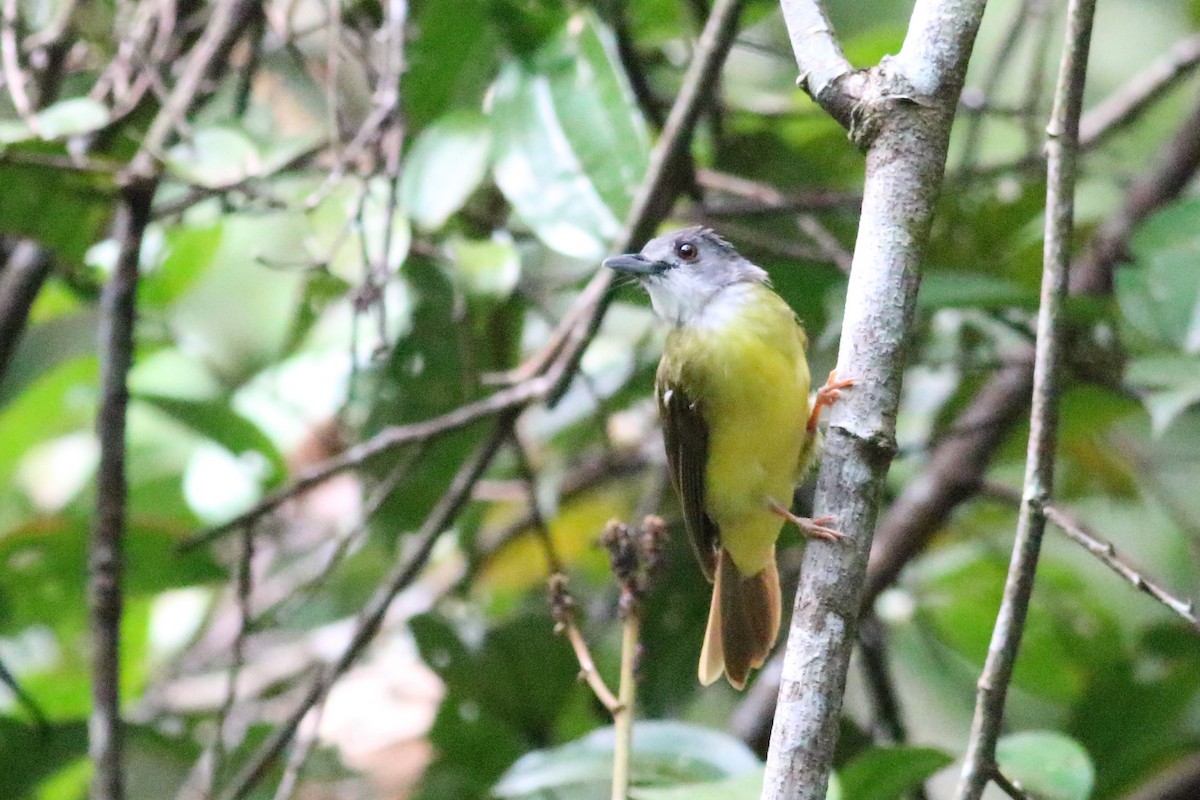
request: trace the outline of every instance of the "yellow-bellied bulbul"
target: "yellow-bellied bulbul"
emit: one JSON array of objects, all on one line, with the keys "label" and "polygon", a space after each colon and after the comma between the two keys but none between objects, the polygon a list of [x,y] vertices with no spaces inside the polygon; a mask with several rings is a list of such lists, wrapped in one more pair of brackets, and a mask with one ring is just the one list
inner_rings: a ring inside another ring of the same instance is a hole
[{"label": "yellow-bellied bulbul", "polygon": [[837,381],[833,373],[810,407],[810,376],[805,353],[806,336],[792,309],[770,288],[766,272],[740,255],[731,245],[708,228],[692,227],[654,238],[637,254],[608,258],[603,265],[636,276],[648,291],[655,312],[672,325],[658,369],[655,390],[671,479],[681,504],[684,521],[704,574],[714,587],[699,665],[699,681],[708,686],[724,672],[734,687],[743,688],[751,669],[760,667],[772,649],[780,627],[781,597],[774,549],[783,519],[794,521],[807,535],[836,540],[841,535],[816,521],[794,516],[789,510],[794,487],[816,454],[818,413],[853,381]]}]

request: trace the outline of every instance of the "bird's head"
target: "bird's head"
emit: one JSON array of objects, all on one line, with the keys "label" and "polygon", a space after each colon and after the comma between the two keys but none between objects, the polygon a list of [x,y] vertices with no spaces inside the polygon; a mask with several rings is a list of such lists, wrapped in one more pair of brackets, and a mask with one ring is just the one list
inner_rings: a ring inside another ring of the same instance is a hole
[{"label": "bird's head", "polygon": [[768,277],[766,272],[743,257],[726,241],[710,229],[696,226],[678,230],[658,237],[648,242],[640,253],[617,256],[604,260],[603,265],[615,271],[636,277],[649,292],[654,309],[662,317],[678,325],[690,324],[720,295],[729,288],[751,283],[765,283]]}]

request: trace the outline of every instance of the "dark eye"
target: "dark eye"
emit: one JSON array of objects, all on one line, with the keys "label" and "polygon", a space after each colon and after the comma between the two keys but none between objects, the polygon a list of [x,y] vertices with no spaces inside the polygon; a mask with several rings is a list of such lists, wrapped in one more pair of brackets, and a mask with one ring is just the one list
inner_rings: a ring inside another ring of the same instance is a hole
[{"label": "dark eye", "polygon": [[694,261],[698,256],[698,250],[694,244],[685,241],[677,244],[675,250],[676,255],[680,258],[686,261]]}]

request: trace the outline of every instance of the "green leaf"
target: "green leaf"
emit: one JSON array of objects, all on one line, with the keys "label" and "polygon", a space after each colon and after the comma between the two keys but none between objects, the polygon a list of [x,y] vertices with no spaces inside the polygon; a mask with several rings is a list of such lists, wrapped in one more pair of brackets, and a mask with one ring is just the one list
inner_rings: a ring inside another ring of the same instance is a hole
[{"label": "green leaf", "polygon": [[[1079,698],[1097,664],[1120,655],[1120,636],[1115,619],[1067,562],[1046,556],[1039,567],[1038,581],[1026,622],[1021,652],[1014,671],[1014,684],[1039,697],[1068,705]],[[991,626],[1003,592],[1007,563],[1003,560],[965,546],[944,549],[922,562],[923,577],[917,590],[919,622],[928,626],[941,642],[977,668],[983,664],[991,637]]]},{"label": "green leaf", "polygon": [[[79,515],[61,515],[38,519],[6,533],[0,540],[0,564],[5,565],[0,600],[6,611],[3,628],[12,631],[33,624],[55,625],[60,618],[76,614],[82,619],[85,612],[83,576],[87,571],[86,557],[91,525],[89,518]],[[197,551],[183,556],[175,552],[176,546],[193,527],[189,523],[133,515],[129,520],[126,533],[124,589],[127,595],[153,594],[165,590],[214,582],[225,578],[225,573],[209,554]]]},{"label": "green leaf", "polygon": [[87,356],[64,362],[43,374],[0,411],[0,486],[7,486],[15,473],[20,458],[34,445],[90,425],[94,415],[97,386],[98,366],[95,356]]},{"label": "green leaf", "polygon": [[271,440],[251,421],[233,410],[225,400],[189,400],[151,394],[140,394],[135,398],[151,405],[202,436],[220,444],[236,456],[242,456],[248,453],[257,453],[271,466],[263,481],[267,487],[277,485],[287,475],[287,467],[284,459]]},{"label": "green leaf", "polygon": [[1042,800],[1086,800],[1091,794],[1095,778],[1095,769],[1087,753],[1079,743],[1064,734],[1053,731],[1030,731],[1003,736],[997,743],[996,756],[1001,772],[1025,791]]},{"label": "green leaf", "polygon": [[1142,391],[1137,394],[1151,418],[1152,430],[1156,436],[1161,436],[1178,416],[1200,401],[1200,356],[1165,354],[1136,359],[1130,362],[1126,371],[1126,382]]},{"label": "green leaf", "polygon": [[546,245],[564,254],[583,259],[596,259],[606,253],[631,205],[632,195],[648,167],[649,135],[617,59],[611,35],[590,12],[579,12],[571,17],[563,30],[540,49],[529,64],[509,62],[493,86],[491,111],[496,127],[494,179],[517,213]]},{"label": "green leaf", "polygon": [[[99,236],[103,226],[110,217],[116,190],[111,176],[55,167],[38,163],[23,163],[17,158],[0,159],[0,184],[5,188],[0,194],[0,232],[34,239],[71,265],[81,265],[88,249]],[[68,158],[61,146],[41,143],[30,143],[6,148],[6,152],[38,157]]]},{"label": "green leaf", "polygon": [[1200,200],[1192,199],[1170,206],[1152,216],[1137,229],[1129,244],[1136,265],[1116,271],[1115,279],[1116,294],[1123,315],[1129,326],[1158,343],[1180,348],[1190,353],[1200,353]]},{"label": "green leaf", "polygon": [[39,784],[73,762],[87,756],[87,721],[83,719],[56,722],[43,727],[23,723],[6,716],[0,716],[0,782],[6,797],[19,798],[30,796]]},{"label": "green leaf", "polygon": [[[687,723],[667,721],[643,721],[634,724],[630,781],[634,787],[662,787],[688,783],[709,782],[751,774],[761,781],[760,762],[742,742],[722,732]],[[606,796],[611,780],[614,737],[613,728],[607,727],[595,731],[580,739],[553,749],[529,753],[516,762],[493,789],[495,795],[505,798],[577,798]]]},{"label": "green leaf", "polygon": [[164,244],[160,261],[142,276],[138,288],[139,302],[144,305],[165,306],[183,294],[211,264],[218,251],[222,237],[223,225],[218,221],[213,223],[197,224],[185,223],[168,227],[164,233]]},{"label": "green leaf", "polygon": [[111,118],[110,110],[99,101],[86,97],[77,97],[60,101],[47,107],[36,115],[36,126],[39,134],[46,139],[57,139],[80,135],[99,130],[108,124]]},{"label": "green leaf", "polygon": [[636,788],[631,790],[630,795],[633,800],[757,800],[761,795],[764,775],[761,769],[736,777],[713,782],[683,784],[678,786],[662,788]]},{"label": "green leaf", "polygon": [[462,111],[448,113],[419,135],[405,162],[400,188],[402,206],[417,226],[427,230],[435,230],[442,227],[453,213],[459,210],[486,177],[490,158],[492,135],[488,119],[477,111]]},{"label": "green leaf", "polygon": [[930,271],[922,279],[918,301],[921,308],[928,311],[943,308],[976,308],[995,309],[1015,307],[1026,308],[1036,308],[1038,301],[1037,291],[1026,289],[1006,279],[986,275],[963,272],[944,272]]},{"label": "green leaf", "polygon": [[501,49],[500,43],[490,23],[487,0],[458,0],[458,2],[427,2],[414,5],[411,29],[416,35],[406,48],[407,64],[402,95],[407,122],[418,132],[452,108],[479,109],[486,88],[495,75]]},{"label": "green leaf", "polygon": [[198,129],[186,140],[172,147],[167,153],[166,164],[177,175],[189,183],[212,188],[232,185],[263,172],[263,159],[258,147],[245,132],[229,126],[213,126]]},{"label": "green leaf", "polygon": [[892,800],[903,797],[907,791],[919,785],[935,773],[952,763],[953,759],[942,751],[930,748],[916,747],[876,747],[868,750],[855,758],[840,770],[842,789],[845,800]]},{"label": "green leaf", "polygon": [[490,240],[470,240],[459,238],[452,239],[449,244],[454,266],[453,275],[457,284],[470,297],[496,301],[506,299],[515,289],[520,276],[521,264],[518,250],[510,237],[498,236]]}]

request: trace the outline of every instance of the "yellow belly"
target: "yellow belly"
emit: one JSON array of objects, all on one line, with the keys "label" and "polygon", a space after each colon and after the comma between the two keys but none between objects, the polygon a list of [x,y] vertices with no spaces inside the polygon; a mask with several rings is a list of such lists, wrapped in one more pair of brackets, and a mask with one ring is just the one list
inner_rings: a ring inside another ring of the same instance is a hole
[{"label": "yellow belly", "polygon": [[678,364],[676,377],[698,403],[708,428],[705,510],[719,528],[721,540],[741,572],[754,575],[770,562],[782,522],[769,508],[772,501],[789,507],[806,441],[809,377],[804,351],[804,337],[789,307],[765,287],[763,296],[747,309],[745,317],[734,317],[722,330],[676,330],[669,338],[663,364]]}]

